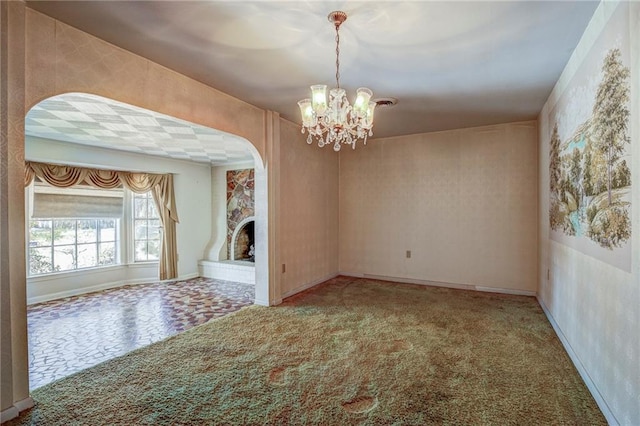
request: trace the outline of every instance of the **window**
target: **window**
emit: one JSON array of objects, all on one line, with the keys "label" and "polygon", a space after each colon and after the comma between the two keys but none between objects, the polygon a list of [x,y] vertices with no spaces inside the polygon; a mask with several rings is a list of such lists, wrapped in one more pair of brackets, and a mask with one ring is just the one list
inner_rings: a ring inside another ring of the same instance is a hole
[{"label": "window", "polygon": [[123,189],[104,190],[83,186],[68,188],[58,188],[36,181],[31,188],[27,206],[29,213],[27,236],[28,242],[27,258],[28,266],[28,276],[35,276],[58,272],[116,265],[120,263],[121,256],[120,249],[121,232],[120,225],[123,214]]},{"label": "window", "polygon": [[31,220],[29,224],[29,276],[101,266],[114,265],[118,263],[118,230],[119,220],[113,218],[74,219],[39,219]]},{"label": "window", "polygon": [[159,259],[159,254],[161,238],[159,216],[151,192],[141,194],[133,194],[133,214],[134,248],[134,262],[147,261],[154,261]]},{"label": "window", "polygon": [[78,185],[70,188],[57,188],[37,181],[29,188],[30,194],[26,206],[29,213],[27,235],[27,268],[29,278],[53,273],[110,266],[138,262],[154,262],[159,260],[161,240],[161,227],[158,212],[151,192],[136,194],[122,188],[107,190]]}]

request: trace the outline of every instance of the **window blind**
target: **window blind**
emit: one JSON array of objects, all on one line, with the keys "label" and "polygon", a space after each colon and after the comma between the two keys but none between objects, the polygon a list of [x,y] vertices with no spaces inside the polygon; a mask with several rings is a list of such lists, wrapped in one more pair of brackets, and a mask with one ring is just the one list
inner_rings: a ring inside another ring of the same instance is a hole
[{"label": "window blind", "polygon": [[122,196],[106,196],[63,194],[39,193],[35,192],[34,197],[32,217],[35,218],[121,218],[123,213],[123,200]]}]

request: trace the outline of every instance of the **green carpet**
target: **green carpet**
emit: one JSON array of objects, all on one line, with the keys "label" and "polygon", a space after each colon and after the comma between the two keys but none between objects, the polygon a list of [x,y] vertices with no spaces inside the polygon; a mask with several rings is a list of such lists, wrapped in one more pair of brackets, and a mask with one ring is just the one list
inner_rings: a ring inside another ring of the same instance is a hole
[{"label": "green carpet", "polygon": [[254,306],[32,391],[36,406],[8,425],[139,425],[260,424],[374,425],[473,424],[562,424],[593,425],[607,424],[534,298],[493,294],[338,277],[271,308]]}]

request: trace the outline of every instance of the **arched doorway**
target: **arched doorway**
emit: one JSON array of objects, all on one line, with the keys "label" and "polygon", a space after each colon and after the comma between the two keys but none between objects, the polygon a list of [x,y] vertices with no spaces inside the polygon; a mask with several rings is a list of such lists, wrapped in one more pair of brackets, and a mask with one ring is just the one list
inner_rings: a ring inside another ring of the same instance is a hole
[{"label": "arched doorway", "polygon": [[[197,264],[212,234],[210,212],[206,207],[207,197],[212,198],[212,189],[206,189],[212,178],[211,169],[227,164],[249,163],[255,173],[256,197],[254,243],[256,252],[263,253],[254,270],[266,269],[268,253],[265,239],[260,237],[260,226],[266,227],[266,177],[261,157],[253,145],[245,139],[99,96],[82,93],[69,93],[49,98],[39,103],[30,110],[25,120],[25,160],[51,163],[122,170],[175,173],[176,197],[180,199],[178,211],[186,228],[178,229],[178,255],[183,249],[178,270],[181,278],[197,274]],[[267,304],[261,295],[268,294],[268,273],[264,273],[265,279],[255,279],[256,288],[255,295],[256,303]],[[166,162],[177,160],[186,166],[166,171]],[[37,299],[42,296],[28,287],[28,299]],[[141,162],[141,153],[158,160]],[[205,168],[207,173],[197,173],[192,170]],[[201,248],[193,251],[193,245]],[[183,202],[190,197],[190,202]],[[108,278],[112,281],[121,279]]]}]

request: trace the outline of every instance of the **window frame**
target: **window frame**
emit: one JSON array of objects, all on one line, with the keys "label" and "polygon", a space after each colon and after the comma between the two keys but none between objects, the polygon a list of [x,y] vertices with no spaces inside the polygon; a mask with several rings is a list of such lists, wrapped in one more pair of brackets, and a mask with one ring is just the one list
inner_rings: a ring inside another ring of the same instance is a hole
[{"label": "window frame", "polygon": [[[121,218],[108,218],[30,218],[27,222],[29,225],[26,233],[27,247],[26,259],[27,263],[27,278],[35,278],[60,273],[65,273],[118,266],[122,264],[121,245]],[[51,271],[40,273],[32,273],[31,263],[32,253],[32,249],[49,249],[50,253]],[[31,222],[50,222],[50,236],[47,244],[34,246],[30,237],[32,228]],[[73,243],[56,244],[55,234],[56,228],[56,222],[73,222]],[[74,260],[72,268],[61,270],[56,270],[56,249],[62,247],[72,247],[73,252],[72,257]],[[83,221],[95,221],[95,239],[90,242],[79,242],[78,235],[78,224]],[[96,264],[84,267],[79,267],[78,256],[79,246],[95,246],[95,256]],[[115,250],[114,263],[102,265],[100,263],[100,247],[102,243],[113,243]],[[114,222],[114,240],[101,241],[101,222],[106,220]]]},{"label": "window frame", "polygon": [[[162,241],[163,226],[160,220],[159,213],[152,194],[150,190],[144,193],[135,193],[131,191],[127,191],[130,195],[130,201],[127,203],[130,208],[129,220],[128,221],[130,229],[130,239],[128,240],[129,250],[129,262],[132,264],[137,264],[158,263],[160,255],[160,248]],[[147,215],[144,217],[136,217],[135,206],[135,202],[136,198],[142,198],[143,195],[146,202],[146,209]],[[146,230],[146,238],[142,239],[136,238],[136,221],[143,221],[147,223]],[[137,260],[137,256],[136,243],[140,241],[146,241],[146,259]],[[149,259],[149,254],[148,245],[149,241],[157,241],[158,245],[158,257]],[[147,224],[151,221],[157,221],[158,239],[148,239],[150,226]],[[153,211],[156,213],[155,217],[149,215],[149,202],[153,207]]]},{"label": "window frame", "polygon": [[[126,188],[122,188],[123,210],[121,218],[72,218],[68,220],[116,219],[116,242],[117,260],[115,264],[107,265],[99,265],[91,267],[70,269],[62,271],[55,271],[34,275],[30,275],[30,224],[32,220],[46,220],[42,218],[32,218],[35,184],[33,183],[25,189],[25,261],[26,276],[29,281],[43,281],[62,274],[81,274],[94,273],[116,268],[129,267],[145,267],[158,264],[160,259],[152,259],[139,261],[135,261],[135,245],[134,240],[135,234],[133,201],[134,203],[134,193]],[[58,188],[50,187],[46,190],[54,192],[78,189],[76,188]],[[159,221],[159,243],[161,243],[163,230],[162,225]],[[149,190],[148,196],[157,211],[151,192]],[[100,190],[95,188],[87,189],[82,189],[88,191]],[[51,218],[48,220],[63,220],[60,218]]]}]

